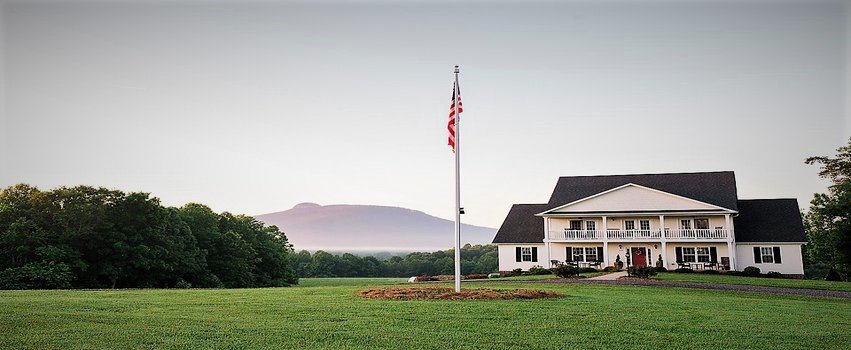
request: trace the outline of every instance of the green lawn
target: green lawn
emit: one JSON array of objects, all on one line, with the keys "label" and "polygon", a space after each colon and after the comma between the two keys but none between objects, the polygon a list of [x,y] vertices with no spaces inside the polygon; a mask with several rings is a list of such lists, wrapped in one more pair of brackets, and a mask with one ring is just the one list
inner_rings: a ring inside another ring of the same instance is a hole
[{"label": "green lawn", "polygon": [[843,291],[851,292],[851,282],[839,282],[819,280],[787,279],[779,279],[756,277],[733,276],[721,275],[714,275],[694,273],[660,273],[656,278],[660,280],[671,281],[701,282],[708,283],[735,284],[793,288],[814,289]]},{"label": "green lawn", "polygon": [[[85,349],[284,348],[366,349],[385,348],[555,349],[574,348],[708,348],[741,349],[764,348],[847,348],[851,342],[851,300],[675,288],[601,285],[497,283],[468,283],[468,287],[526,287],[556,290],[570,295],[566,298],[543,300],[479,301],[393,301],[361,299],[354,294],[368,279],[305,279],[299,288],[195,290],[41,291],[0,291],[0,349],[32,348],[37,349],[81,348]],[[401,279],[379,279],[369,283],[395,283]]]},{"label": "green lawn", "polygon": [[299,281],[298,287],[310,287],[333,286],[358,286],[381,285],[397,284],[402,283],[407,283],[407,278],[382,278],[377,278],[300,278]]}]

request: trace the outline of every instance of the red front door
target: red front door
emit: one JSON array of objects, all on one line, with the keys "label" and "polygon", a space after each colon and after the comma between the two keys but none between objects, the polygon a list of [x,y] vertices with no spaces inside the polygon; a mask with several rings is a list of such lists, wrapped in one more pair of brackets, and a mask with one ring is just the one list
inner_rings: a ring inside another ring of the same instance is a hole
[{"label": "red front door", "polygon": [[632,264],[634,266],[647,266],[646,252],[645,248],[637,248],[633,247],[631,248]]}]

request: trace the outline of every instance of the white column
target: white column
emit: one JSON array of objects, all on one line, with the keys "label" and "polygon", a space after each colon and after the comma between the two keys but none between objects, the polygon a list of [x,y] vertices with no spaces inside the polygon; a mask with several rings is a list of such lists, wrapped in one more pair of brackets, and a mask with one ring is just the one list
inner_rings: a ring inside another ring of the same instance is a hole
[{"label": "white column", "polygon": [[728,254],[730,262],[730,270],[736,270],[736,259],[735,238],[732,218],[730,214],[725,214],[725,228],[727,229],[728,239],[727,237],[728,250]]},{"label": "white column", "polygon": [[603,261],[604,267],[610,266],[610,259],[608,255],[608,231],[607,216],[603,216],[602,221],[603,249],[604,247],[603,254]]},{"label": "white column", "polygon": [[543,217],[544,225],[544,233],[545,255],[545,262],[544,266],[548,268],[552,268],[551,260],[551,246],[549,238],[549,217]]},{"label": "white column", "polygon": [[664,215],[659,215],[659,225],[661,245],[662,251],[661,250],[662,260],[665,268],[669,268],[669,263],[667,255],[667,251],[666,236],[664,220]]}]

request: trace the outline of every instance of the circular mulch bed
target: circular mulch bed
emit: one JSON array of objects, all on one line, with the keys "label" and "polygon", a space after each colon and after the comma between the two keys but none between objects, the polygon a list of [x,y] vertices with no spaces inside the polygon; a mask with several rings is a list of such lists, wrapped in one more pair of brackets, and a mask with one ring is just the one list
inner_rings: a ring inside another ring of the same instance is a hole
[{"label": "circular mulch bed", "polygon": [[464,289],[459,293],[455,293],[454,289],[448,288],[376,288],[357,291],[357,295],[367,298],[380,299],[410,300],[417,299],[450,300],[496,299],[527,299],[548,298],[565,297],[565,294],[550,291],[526,289],[492,289],[488,288]]}]

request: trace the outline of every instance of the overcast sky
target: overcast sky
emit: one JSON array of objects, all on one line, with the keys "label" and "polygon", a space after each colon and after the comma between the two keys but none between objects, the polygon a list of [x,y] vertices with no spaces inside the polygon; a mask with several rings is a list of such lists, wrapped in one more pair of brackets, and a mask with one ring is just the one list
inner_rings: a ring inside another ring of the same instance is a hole
[{"label": "overcast sky", "polygon": [[7,2],[2,6],[3,112],[0,138],[0,187],[25,182],[44,188],[85,184],[152,193],[169,206],[201,201],[219,211],[254,214],[285,210],[300,202],[399,205],[451,219],[453,208],[453,157],[445,140],[453,64],[460,64],[465,113],[462,117],[462,194],[468,223],[498,227],[512,203],[546,202],[558,176],[735,170],[740,198],[797,197],[802,206],[827,186],[803,160],[810,155],[830,154],[851,136],[847,36],[851,33],[845,1],[724,2],[696,1],[527,3],[445,2],[256,2]]}]

